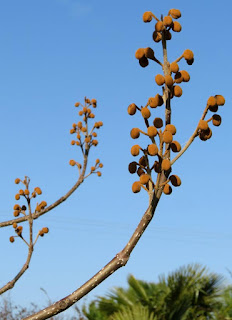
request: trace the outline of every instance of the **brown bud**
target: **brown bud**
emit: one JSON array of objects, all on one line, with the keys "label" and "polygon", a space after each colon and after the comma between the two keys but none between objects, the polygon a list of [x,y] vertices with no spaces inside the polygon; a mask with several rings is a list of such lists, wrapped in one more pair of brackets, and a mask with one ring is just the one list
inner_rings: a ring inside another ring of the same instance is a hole
[{"label": "brown bud", "polygon": [[132,146],[131,150],[131,154],[134,156],[140,155],[139,154],[140,150],[140,146],[139,145],[136,145]]},{"label": "brown bud", "polygon": [[164,131],[163,134],[163,141],[166,143],[171,143],[173,139],[173,137],[170,131]]},{"label": "brown bud", "polygon": [[15,197],[16,200],[19,200],[20,199],[20,195],[18,194],[16,194]]},{"label": "brown bud", "polygon": [[153,34],[153,40],[158,43],[159,42],[162,40],[162,34],[160,32],[154,31]]},{"label": "brown bud", "polygon": [[215,97],[212,96],[208,98],[210,99],[207,100],[207,104],[209,107],[213,107],[217,105],[217,101]]},{"label": "brown bud", "polygon": [[181,83],[183,81],[183,77],[181,73],[182,72],[177,72],[175,75],[174,80],[175,78],[175,83]]},{"label": "brown bud", "polygon": [[155,30],[158,32],[162,31],[163,29],[164,31],[164,25],[162,21],[158,21],[155,25]]},{"label": "brown bud", "polygon": [[149,137],[155,137],[157,134],[157,130],[155,126],[149,126],[147,129],[147,133]]},{"label": "brown bud", "polygon": [[143,107],[141,110],[141,113],[144,119],[148,119],[151,115],[150,111],[147,107]]},{"label": "brown bud", "polygon": [[161,95],[157,94],[155,95],[157,96],[149,98],[149,101],[148,102],[151,108],[156,108],[157,106],[161,106],[163,103],[163,99]]},{"label": "brown bud", "polygon": [[172,26],[172,30],[175,32],[180,32],[182,29],[182,27],[180,23],[176,21],[174,21]]},{"label": "brown bud", "polygon": [[183,70],[179,72],[181,73],[181,74],[184,82],[188,82],[190,80],[190,76],[188,72],[185,70]]},{"label": "brown bud", "polygon": [[12,225],[14,229],[17,228],[17,223],[15,221]]},{"label": "brown bud", "polygon": [[171,26],[173,22],[172,17],[170,16],[166,16],[163,18],[163,22],[164,26]]},{"label": "brown bud", "polygon": [[143,17],[143,21],[146,23],[150,22],[152,19],[152,12],[150,11],[146,11],[145,13],[144,11]]},{"label": "brown bud", "polygon": [[137,168],[137,164],[134,160],[133,162],[129,163],[128,169],[131,174],[134,174],[136,172]]},{"label": "brown bud", "polygon": [[162,127],[163,125],[163,120],[160,118],[155,118],[153,122],[154,125],[157,129]]},{"label": "brown bud", "polygon": [[175,135],[176,133],[176,127],[172,124],[168,124],[167,126],[166,124],[165,131],[167,131],[171,132],[172,135]]},{"label": "brown bud", "polygon": [[21,180],[18,178],[15,179],[15,184],[19,184]]},{"label": "brown bud", "polygon": [[141,48],[137,49],[137,50],[135,54],[136,59],[140,59],[144,57],[145,55],[144,48]]},{"label": "brown bud", "polygon": [[177,85],[173,87],[173,92],[174,96],[179,97],[182,95],[182,88],[179,86]]},{"label": "brown bud", "polygon": [[221,95],[215,95],[215,97],[217,105],[221,106],[225,104],[225,98]]},{"label": "brown bud", "polygon": [[187,60],[192,60],[194,57],[194,55],[192,51],[188,49],[186,49],[183,54],[184,58]]},{"label": "brown bud", "polygon": [[46,227],[43,227],[42,230],[44,233],[48,233],[49,231],[50,230]]},{"label": "brown bud", "polygon": [[75,107],[79,107],[80,103],[78,102],[76,102],[75,105]]},{"label": "brown bud", "polygon": [[70,160],[69,163],[71,166],[75,166],[76,164],[77,163],[73,160]]},{"label": "brown bud", "polygon": [[13,236],[12,235],[9,239],[9,240],[12,244],[15,240]]},{"label": "brown bud", "polygon": [[169,178],[170,182],[171,180],[172,185],[176,187],[181,185],[181,178],[180,180],[179,176],[175,175],[171,175]]},{"label": "brown bud", "polygon": [[144,53],[146,58],[150,59],[154,59],[154,52],[152,48],[148,47],[144,49]]},{"label": "brown bud", "polygon": [[147,147],[149,148],[147,149],[150,156],[154,156],[158,154],[158,149],[157,145],[153,144],[151,144]]},{"label": "brown bud", "polygon": [[171,167],[171,164],[169,159],[164,159],[162,162],[161,166],[162,170],[168,171]]},{"label": "brown bud", "polygon": [[198,128],[201,130],[205,130],[203,131],[208,130],[209,126],[208,128],[208,124],[207,121],[203,120],[200,120],[198,126]]},{"label": "brown bud", "polygon": [[134,115],[136,112],[136,105],[133,103],[129,105],[127,110],[129,115]]},{"label": "brown bud", "polygon": [[177,73],[179,70],[179,66],[176,62],[172,62],[170,65],[170,71],[174,73]]},{"label": "brown bud", "polygon": [[136,193],[140,192],[141,188],[141,186],[140,182],[137,181],[133,183],[132,186],[132,190],[135,194]]},{"label": "brown bud", "polygon": [[215,114],[211,117],[213,118],[212,121],[213,125],[216,126],[220,126],[222,120],[220,115],[216,114]]},{"label": "brown bud", "polygon": [[173,78],[169,75],[167,75],[164,77],[166,85],[169,87],[171,87],[173,84]]},{"label": "brown bud", "polygon": [[130,135],[132,139],[136,139],[140,136],[140,132],[139,128],[133,128],[130,133]]},{"label": "brown bud", "polygon": [[157,85],[161,86],[165,83],[165,79],[163,75],[159,74],[158,73],[155,77],[155,82],[156,80]]},{"label": "brown bud", "polygon": [[169,13],[172,17],[172,18],[177,19],[181,17],[181,13],[180,10],[176,9],[171,9],[170,8]]},{"label": "brown bud", "polygon": [[172,188],[171,187],[168,183],[166,184],[165,185],[163,191],[164,194],[169,195],[172,193]]},{"label": "brown bud", "polygon": [[144,68],[148,66],[149,62],[147,58],[145,56],[143,57],[140,59],[139,58],[139,62],[140,66]]},{"label": "brown bud", "polygon": [[150,179],[150,176],[147,174],[143,174],[140,176],[140,180],[141,184],[147,184]]}]

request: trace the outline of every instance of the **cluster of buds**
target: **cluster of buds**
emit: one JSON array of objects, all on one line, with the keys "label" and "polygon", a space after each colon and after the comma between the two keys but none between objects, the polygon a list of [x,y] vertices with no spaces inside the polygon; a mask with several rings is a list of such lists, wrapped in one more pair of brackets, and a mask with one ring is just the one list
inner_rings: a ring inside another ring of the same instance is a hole
[{"label": "cluster of buds", "polygon": [[[209,125],[210,121],[215,126],[220,126],[222,120],[220,115],[214,113],[218,111],[218,106],[221,106],[225,104],[225,98],[221,95],[210,96],[207,102],[206,110],[204,114],[204,117],[199,121],[198,128],[198,132],[199,138],[203,141],[210,139],[212,135],[212,131]],[[213,116],[208,119],[209,120],[204,120],[206,115],[208,111],[214,112]]]},{"label": "cluster of buds", "polygon": [[[82,121],[78,121],[77,123],[73,123],[72,128],[70,130],[70,134],[76,134],[76,139],[71,140],[71,145],[75,145],[81,148],[83,154],[90,149],[91,145],[96,147],[98,145],[97,134],[96,130],[103,126],[103,122],[99,121],[94,123],[91,129],[89,129],[89,120],[95,118],[95,115],[90,107],[95,108],[97,107],[97,102],[95,98],[91,100],[85,97],[83,105],[79,102],[75,103],[75,107],[79,107],[83,108],[79,112],[79,116],[83,116]],[[102,176],[100,171],[96,172],[96,168],[102,168],[103,165],[100,162],[98,158],[94,167],[91,167],[91,172],[97,173],[98,176]],[[80,171],[82,167],[80,163],[72,159],[68,162],[72,166],[77,166]]]},{"label": "cluster of buds", "polygon": [[102,168],[103,168],[103,165],[98,158],[97,160],[96,158],[95,165],[91,167],[91,173],[96,173],[98,177],[99,175],[99,177],[103,174],[99,171],[97,171],[97,169]]},{"label": "cluster of buds", "polygon": [[[144,106],[139,107],[134,103],[130,104],[127,110],[128,114],[132,116],[139,112],[144,120],[146,129],[133,128],[130,133],[132,139],[140,138],[140,134],[147,136],[149,140],[148,145],[144,148],[137,144],[132,146],[131,151],[132,156],[138,156],[143,153],[138,162],[134,161],[129,164],[129,172],[133,174],[136,173],[139,177],[139,181],[135,181],[132,186],[132,191],[135,193],[139,192],[142,188],[149,192],[161,188],[165,194],[171,194],[172,190],[171,185],[177,187],[181,185],[181,179],[176,175],[170,175],[172,169],[171,152],[178,153],[182,153],[180,143],[173,138],[176,133],[176,127],[171,122],[171,111],[170,107],[171,99],[182,96],[182,88],[178,85],[184,82],[189,82],[190,76],[186,70],[180,70],[179,63],[182,59],[186,61],[187,65],[192,65],[194,61],[194,53],[189,49],[184,50],[180,57],[170,63],[167,56],[166,40],[171,40],[172,36],[171,31],[180,32],[182,28],[179,22],[174,20],[181,18],[181,12],[177,9],[171,9],[165,17],[161,16],[159,20],[152,12],[148,11],[143,14],[143,22],[151,22],[154,18],[156,21],[153,37],[154,42],[162,42],[164,58],[162,64],[157,58],[153,49],[149,47],[145,48],[140,48],[136,51],[135,56],[139,61],[140,66],[145,67],[149,66],[149,60],[152,60],[162,67],[163,73],[155,75],[155,81],[158,86],[162,87],[162,93],[157,93],[154,97],[150,97]],[[209,97],[207,104],[207,109],[199,123],[196,136],[199,135],[200,139],[205,140],[209,139],[212,134],[212,130],[207,126],[210,121],[217,126],[221,124],[221,117],[215,114],[209,120],[205,121],[204,118],[208,110],[216,112],[219,105],[223,105],[225,101],[224,97],[219,94],[214,97]],[[165,122],[160,118],[156,118],[152,117],[152,110],[165,104]],[[152,177],[154,170],[158,175],[155,183]],[[165,181],[160,183],[159,178],[161,174],[165,177]]]},{"label": "cluster of buds", "polygon": [[43,237],[45,235],[43,234],[47,234],[49,231],[50,230],[46,227],[44,227],[39,231],[38,235],[39,233],[39,236]]},{"label": "cluster of buds", "polygon": [[[20,200],[21,196],[25,198],[27,202],[27,206],[23,205],[15,204],[13,207],[13,213],[14,217],[18,217],[21,214],[25,216],[26,216],[27,212],[26,214],[27,207],[28,206],[29,216],[31,213],[31,199],[37,197],[37,195],[41,195],[43,193],[42,192],[41,188],[37,187],[34,188],[33,192],[30,192],[29,189],[30,179],[26,176],[24,180],[22,180],[18,178],[15,179],[15,184],[23,183],[24,187],[24,188],[19,190],[15,196],[15,200]],[[15,221],[12,225],[15,230],[16,234],[23,239],[22,234],[23,228],[22,226],[18,226],[16,222]],[[47,205],[46,201],[42,201],[39,205],[38,202],[36,206],[35,212],[39,212],[44,209]],[[15,236],[11,236],[9,240],[13,243],[15,240]]]}]

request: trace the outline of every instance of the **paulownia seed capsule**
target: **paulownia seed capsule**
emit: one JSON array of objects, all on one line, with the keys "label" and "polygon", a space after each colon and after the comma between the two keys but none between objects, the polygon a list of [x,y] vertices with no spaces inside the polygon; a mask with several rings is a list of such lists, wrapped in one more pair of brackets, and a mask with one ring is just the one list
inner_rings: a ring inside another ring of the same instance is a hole
[{"label": "paulownia seed capsule", "polygon": [[175,175],[171,175],[169,178],[170,182],[171,180],[172,185],[176,187],[181,185],[181,178],[180,180],[179,176]]},{"label": "paulownia seed capsule", "polygon": [[133,128],[130,133],[131,137],[131,138],[136,139],[140,136],[140,132],[139,128]]},{"label": "paulownia seed capsule", "polygon": [[158,149],[157,145],[154,144],[150,144],[148,147],[148,152],[150,156],[154,156],[158,154]]},{"label": "paulownia seed capsule", "polygon": [[141,188],[141,186],[140,182],[137,181],[133,183],[132,186],[132,190],[135,194],[136,193],[140,192]]},{"label": "paulownia seed capsule", "polygon": [[220,126],[222,120],[220,115],[216,114],[215,114],[211,117],[213,118],[212,121],[213,125],[216,126]]},{"label": "paulownia seed capsule", "polygon": [[165,131],[167,131],[171,132],[172,135],[175,135],[176,133],[176,127],[172,124],[168,124],[167,126],[166,124]]},{"label": "paulownia seed capsule", "polygon": [[163,141],[166,143],[171,143],[173,139],[173,137],[171,133],[172,132],[166,131],[164,131],[163,134]]},{"label": "paulownia seed capsule", "polygon": [[129,105],[127,110],[129,115],[134,115],[136,112],[136,105],[133,103]]},{"label": "paulownia seed capsule", "polygon": [[163,22],[164,26],[171,26],[173,22],[172,17],[170,16],[166,16],[163,18]]},{"label": "paulownia seed capsule", "polygon": [[217,105],[221,106],[225,104],[225,98],[221,95],[215,95]]},{"label": "paulownia seed capsule", "polygon": [[159,42],[162,40],[162,34],[160,32],[154,31],[153,34],[153,40],[158,43]]},{"label": "paulownia seed capsule", "polygon": [[180,32],[182,29],[182,27],[180,23],[176,21],[174,21],[172,26],[172,30],[175,32]]},{"label": "paulownia seed capsule", "polygon": [[164,159],[162,162],[161,166],[162,170],[168,171],[171,167],[171,164],[169,159]]},{"label": "paulownia seed capsule", "polygon": [[210,107],[213,107],[217,105],[217,101],[215,97],[214,96],[210,96],[207,101],[207,105]]},{"label": "paulownia seed capsule", "polygon": [[212,131],[209,127],[207,130],[203,131],[200,132],[199,137],[202,141],[205,141],[211,138],[212,136]]},{"label": "paulownia seed capsule", "polygon": [[155,118],[153,122],[154,126],[158,129],[162,127],[163,125],[163,120],[160,118]]},{"label": "paulownia seed capsule", "polygon": [[183,53],[184,58],[187,60],[192,60],[194,58],[194,54],[193,53],[190,49],[186,49]]},{"label": "paulownia seed capsule", "polygon": [[146,23],[150,22],[152,19],[152,12],[150,11],[146,11],[145,13],[144,11],[143,17],[143,21]]},{"label": "paulownia seed capsule", "polygon": [[150,111],[147,107],[143,107],[141,110],[141,113],[144,119],[148,119],[151,115]]},{"label": "paulownia seed capsule", "polygon": [[136,59],[140,59],[144,57],[145,55],[144,48],[141,48],[137,49],[137,50],[135,54]]},{"label": "paulownia seed capsule", "polygon": [[132,146],[131,150],[131,154],[134,156],[140,155],[139,154],[140,150],[140,146],[139,145],[136,145]]},{"label": "paulownia seed capsule", "polygon": [[159,74],[158,73],[155,77],[155,82],[156,80],[157,85],[161,86],[165,83],[165,79],[163,75]]},{"label": "paulownia seed capsule", "polygon": [[179,72],[181,73],[181,74],[184,82],[188,82],[190,80],[190,76],[188,72],[185,70],[183,70]]},{"label": "paulownia seed capsule", "polygon": [[177,73],[179,70],[179,66],[176,62],[172,62],[170,65],[170,71],[174,73]]},{"label": "paulownia seed capsule", "polygon": [[173,92],[174,96],[179,97],[182,95],[182,88],[179,86],[177,85],[173,87]]},{"label": "paulownia seed capsule", "polygon": [[177,72],[175,75],[174,80],[175,78],[175,83],[181,83],[183,81],[183,77],[181,73],[182,72]]},{"label": "paulownia seed capsule", "polygon": [[172,189],[170,185],[169,184],[165,184],[163,191],[164,194],[169,195],[172,193]]},{"label": "paulownia seed capsule", "polygon": [[200,120],[198,126],[199,129],[204,131],[208,130],[209,126],[208,128],[208,124],[207,121],[203,120]]},{"label": "paulownia seed capsule", "polygon": [[162,31],[164,29],[164,25],[162,21],[158,21],[155,26],[155,30],[158,32]]},{"label": "paulownia seed capsule", "polygon": [[140,180],[141,184],[147,184],[150,179],[150,176],[147,174],[143,174],[140,176]]},{"label": "paulownia seed capsule", "polygon": [[147,161],[145,156],[142,156],[139,160],[139,165],[143,167],[146,167],[147,165]]},{"label": "paulownia seed capsule", "polygon": [[169,75],[167,75],[164,77],[166,85],[169,87],[171,87],[173,84],[173,78]]},{"label": "paulownia seed capsule", "polygon": [[179,152],[181,150],[181,146],[179,142],[177,141],[172,141],[171,145],[170,146],[171,150],[174,152]]},{"label": "paulownia seed capsule", "polygon": [[181,13],[180,10],[176,9],[171,9],[170,8],[169,13],[172,17],[172,18],[177,19],[181,17]]},{"label": "paulownia seed capsule", "polygon": [[149,126],[147,129],[147,133],[149,137],[155,137],[157,134],[157,130],[155,126]]}]

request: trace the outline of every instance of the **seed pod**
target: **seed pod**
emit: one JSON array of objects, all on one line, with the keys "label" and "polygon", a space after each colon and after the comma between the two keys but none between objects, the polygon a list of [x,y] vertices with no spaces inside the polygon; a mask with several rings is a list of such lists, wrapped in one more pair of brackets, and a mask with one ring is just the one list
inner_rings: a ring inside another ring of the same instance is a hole
[{"label": "seed pod", "polygon": [[169,13],[172,17],[172,18],[177,19],[181,17],[181,13],[180,10],[176,9],[171,9],[170,8]]},{"label": "seed pod", "polygon": [[140,167],[137,169],[137,173],[139,177],[140,176],[145,173],[143,169]]},{"label": "seed pod", "polygon": [[96,105],[94,106],[92,107],[96,107],[97,101],[96,99],[92,99],[91,102],[92,105]]},{"label": "seed pod", "polygon": [[157,93],[155,97],[151,97],[148,102],[151,108],[156,108],[157,106],[161,106],[163,103],[163,99],[161,95],[158,94]]},{"label": "seed pod", "polygon": [[146,167],[147,165],[147,160],[145,156],[142,156],[139,160],[139,165],[143,167]]},{"label": "seed pod", "polygon": [[91,168],[91,172],[95,171],[96,168],[93,166]]},{"label": "seed pod", "polygon": [[148,149],[148,153],[150,156],[154,156],[157,155],[159,150],[158,149],[157,145],[153,144],[151,144],[149,145],[147,151]]},{"label": "seed pod", "polygon": [[175,32],[180,32],[182,29],[182,27],[180,23],[176,21],[174,21],[172,26],[172,30]]},{"label": "seed pod", "polygon": [[174,96],[179,97],[182,95],[182,88],[179,86],[177,85],[173,87],[173,92]]},{"label": "seed pod", "polygon": [[29,195],[30,193],[28,189],[25,189],[24,192],[25,195]]},{"label": "seed pod", "polygon": [[186,61],[188,65],[192,65],[194,61],[194,58],[190,60],[186,60]]},{"label": "seed pod", "polygon": [[17,223],[15,221],[12,225],[14,229],[17,228]]},{"label": "seed pod", "polygon": [[144,11],[143,17],[143,21],[146,23],[150,22],[152,19],[152,12],[150,11],[146,11],[145,13]]},{"label": "seed pod", "polygon": [[132,146],[131,150],[131,154],[134,156],[140,155],[139,154],[140,150],[140,146],[139,145],[136,145]]},{"label": "seed pod", "polygon": [[216,126],[220,126],[222,120],[220,115],[216,114],[215,114],[211,117],[213,118],[212,121],[213,125]]},{"label": "seed pod", "polygon": [[136,172],[137,168],[137,164],[134,160],[133,162],[129,163],[128,168],[129,172],[132,174],[134,174]]},{"label": "seed pod", "polygon": [[183,77],[181,73],[182,72],[177,72],[175,75],[174,80],[175,78],[175,83],[181,83],[183,81]]},{"label": "seed pod", "polygon": [[75,145],[75,140],[72,140],[71,143],[71,145]]},{"label": "seed pod", "polygon": [[172,135],[175,135],[176,133],[176,128],[173,124],[170,124],[166,125],[166,126],[164,130],[167,131],[171,132]]},{"label": "seed pod", "polygon": [[179,142],[177,141],[172,141],[171,145],[170,146],[171,150],[174,152],[179,152],[181,150],[181,146]]},{"label": "seed pod", "polygon": [[77,124],[77,126],[80,130],[82,127],[82,122],[80,120]]},{"label": "seed pod", "polygon": [[190,49],[186,49],[183,53],[183,55],[186,61],[187,60],[192,60],[194,58],[194,54],[193,53]]},{"label": "seed pod", "polygon": [[14,217],[15,217],[19,216],[20,212],[19,210],[15,210],[13,213]]},{"label": "seed pod", "polygon": [[152,48],[148,47],[144,49],[145,57],[149,59],[154,59],[154,52]]},{"label": "seed pod", "polygon": [[132,139],[136,139],[140,136],[140,132],[139,128],[133,128],[130,133],[130,135]]},{"label": "seed pod", "polygon": [[103,164],[101,162],[99,165],[100,168],[103,168]]},{"label": "seed pod", "polygon": [[172,132],[166,131],[164,131],[163,134],[163,141],[166,143],[171,143],[173,139],[173,137],[171,133]]},{"label": "seed pod", "polygon": [[165,39],[168,40],[168,41],[172,39],[172,35],[169,30],[165,30],[165,34],[164,32],[165,36]]},{"label": "seed pod", "polygon": [[93,137],[97,137],[97,133],[95,132],[93,132],[92,135]]},{"label": "seed pod", "polygon": [[[78,116],[82,116],[83,115],[83,111],[81,109],[78,114],[80,115]],[[70,133],[71,133],[71,132],[70,131]]]},{"label": "seed pod", "polygon": [[92,144],[93,146],[97,146],[98,144],[98,140],[92,140]]},{"label": "seed pod", "polygon": [[20,212],[21,208],[18,204],[15,204],[13,208],[15,210],[19,210]]},{"label": "seed pod", "polygon": [[89,118],[93,118],[91,119],[95,118],[95,115],[92,113],[90,113],[89,116]]},{"label": "seed pod", "polygon": [[46,227],[43,227],[42,230],[44,233],[48,233],[49,231],[50,230]]},{"label": "seed pod", "polygon": [[136,193],[140,192],[141,188],[141,186],[140,182],[137,181],[133,183],[132,186],[132,190],[135,194]]},{"label": "seed pod", "polygon": [[149,137],[155,137],[157,134],[157,130],[155,126],[149,126],[147,129],[147,133]]},{"label": "seed pod", "polygon": [[199,137],[202,141],[205,141],[211,138],[212,136],[212,131],[209,127],[207,130],[203,131],[200,132]]},{"label": "seed pod", "polygon": [[188,72],[185,70],[183,70],[179,72],[181,73],[181,74],[184,82],[188,82],[190,80],[190,76]]},{"label": "seed pod", "polygon": [[161,167],[160,162],[156,161],[154,163],[154,170],[156,173],[160,173],[161,171]]},{"label": "seed pod", "polygon": [[43,230],[40,230],[39,232],[39,236],[43,237],[44,235],[44,234]]},{"label": "seed pod", "polygon": [[21,207],[22,211],[25,211],[27,209],[25,205],[22,205],[22,209]]},{"label": "seed pod", "polygon": [[179,70],[179,66],[176,62],[172,62],[170,65],[170,71],[174,73],[177,73]]},{"label": "seed pod", "polygon": [[176,187],[181,185],[181,178],[180,180],[179,176],[175,175],[171,175],[169,178],[170,182],[171,180],[172,185]]},{"label": "seed pod", "polygon": [[212,96],[208,98],[210,99],[207,100],[207,104],[209,107],[213,107],[217,105],[217,101],[215,97]]},{"label": "seed pod", "polygon": [[204,131],[208,130],[209,126],[208,128],[208,124],[207,121],[203,120],[200,120],[198,126],[199,129]]},{"label": "seed pod", "polygon": [[140,180],[141,184],[147,184],[150,179],[150,176],[147,174],[143,174],[140,176]]},{"label": "seed pod", "polygon": [[140,66],[144,68],[148,66],[149,62],[147,58],[145,56],[143,57],[140,59],[139,58],[139,62]]},{"label": "seed pod", "polygon": [[151,115],[150,111],[147,107],[143,107],[141,110],[141,113],[144,119],[148,119]]},{"label": "seed pod", "polygon": [[77,107],[79,107],[80,103],[78,102],[76,102],[74,106]]},{"label": "seed pod", "polygon": [[97,173],[98,178],[99,176],[100,178],[102,174],[99,170]]},{"label": "seed pod", "polygon": [[221,95],[215,95],[216,102],[218,106],[221,106],[225,104],[225,98]]},{"label": "seed pod", "polygon": [[157,85],[161,86],[165,83],[165,79],[163,75],[159,74],[158,73],[155,77],[155,82],[156,80]]},{"label": "seed pod", "polygon": [[133,103],[129,105],[127,110],[129,115],[134,115],[136,112],[136,105]]},{"label": "seed pod", "polygon": [[18,194],[15,195],[15,200],[19,200],[20,199],[20,195]]},{"label": "seed pod", "polygon": [[163,30],[164,30],[164,25],[162,21],[158,21],[155,25],[155,31],[159,32]]},{"label": "seed pod", "polygon": [[169,195],[172,193],[172,188],[171,187],[168,183],[166,184],[165,185],[163,191],[164,194]]},{"label": "seed pod", "polygon": [[87,109],[88,111],[87,107],[83,107],[83,111],[82,109],[83,113],[87,113]]},{"label": "seed pod", "polygon": [[18,178],[15,179],[15,184],[19,184],[20,183],[20,179]]},{"label": "seed pod", "polygon": [[[86,132],[87,131],[86,127],[82,127],[81,130],[82,132]],[[99,128],[99,125],[98,126]]]},{"label": "seed pod", "polygon": [[47,202],[46,201],[42,201],[40,204],[40,206],[43,210],[47,205]]},{"label": "seed pod", "polygon": [[24,195],[24,192],[21,188],[19,191],[19,195]]},{"label": "seed pod", "polygon": [[41,210],[41,206],[39,205],[37,205],[35,210],[38,212],[42,211]]},{"label": "seed pod", "polygon": [[74,160],[70,160],[69,163],[71,166],[75,166],[76,162]]},{"label": "seed pod", "polygon": [[166,171],[170,170],[171,166],[170,160],[168,159],[164,159],[162,162],[161,166],[162,170]]},{"label": "seed pod", "polygon": [[13,236],[12,235],[9,239],[9,240],[12,244],[15,240]]},{"label": "seed pod", "polygon": [[173,22],[172,17],[170,16],[166,16],[163,18],[163,22],[164,26],[171,26]]},{"label": "seed pod", "polygon": [[169,87],[171,87],[173,84],[173,78],[169,75],[167,75],[164,77],[166,85]]},{"label": "seed pod", "polygon": [[136,59],[140,59],[144,57],[145,55],[144,48],[141,48],[137,49],[137,50],[135,54]]},{"label": "seed pod", "polygon": [[162,39],[162,34],[160,32],[154,31],[153,34],[153,40],[157,43],[161,41]]},{"label": "seed pod", "polygon": [[91,141],[91,137],[89,136],[88,136],[84,139],[85,143],[89,143]]},{"label": "seed pod", "polygon": [[162,127],[163,125],[163,120],[160,118],[155,118],[153,122],[154,125],[157,129]]}]

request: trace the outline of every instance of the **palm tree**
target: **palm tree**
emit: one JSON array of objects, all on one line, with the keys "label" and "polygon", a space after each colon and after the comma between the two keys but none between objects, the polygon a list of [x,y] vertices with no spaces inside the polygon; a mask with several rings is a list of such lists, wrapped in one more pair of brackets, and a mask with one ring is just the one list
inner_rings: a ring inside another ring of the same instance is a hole
[{"label": "palm tree", "polygon": [[[131,274],[128,278],[128,289],[119,288],[115,288],[108,293],[105,297],[99,297],[96,301],[89,305],[88,309],[84,306],[83,311],[88,320],[106,320],[111,319],[112,315],[119,317],[123,314],[132,319],[135,317],[133,313],[134,307],[138,305],[146,309],[150,316],[154,316],[156,320],[204,320],[215,319],[214,314],[221,304],[219,298],[221,292],[222,277],[213,273],[208,273],[205,267],[195,264],[183,267],[172,273],[166,279],[164,276],[160,277],[158,283],[151,283],[135,279]],[[92,315],[98,312],[98,316],[94,318]]]}]

